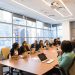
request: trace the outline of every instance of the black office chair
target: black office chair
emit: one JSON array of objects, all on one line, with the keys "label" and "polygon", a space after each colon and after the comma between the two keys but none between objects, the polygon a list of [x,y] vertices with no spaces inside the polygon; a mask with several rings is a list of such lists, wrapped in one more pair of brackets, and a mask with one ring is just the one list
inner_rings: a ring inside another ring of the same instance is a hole
[{"label": "black office chair", "polygon": [[67,71],[68,75],[75,75],[75,56],[72,62]]}]

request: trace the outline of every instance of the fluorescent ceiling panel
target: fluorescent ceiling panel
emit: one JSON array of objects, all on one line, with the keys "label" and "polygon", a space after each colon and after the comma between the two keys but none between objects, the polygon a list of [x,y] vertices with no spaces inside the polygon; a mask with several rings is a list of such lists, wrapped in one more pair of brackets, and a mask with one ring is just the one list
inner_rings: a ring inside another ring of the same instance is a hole
[{"label": "fluorescent ceiling panel", "polygon": [[[71,12],[67,7],[62,0],[42,0],[43,2],[53,9],[59,14],[63,17],[67,17],[72,16],[72,13]],[[51,5],[51,3],[54,3],[52,2],[56,2],[57,5]]]}]

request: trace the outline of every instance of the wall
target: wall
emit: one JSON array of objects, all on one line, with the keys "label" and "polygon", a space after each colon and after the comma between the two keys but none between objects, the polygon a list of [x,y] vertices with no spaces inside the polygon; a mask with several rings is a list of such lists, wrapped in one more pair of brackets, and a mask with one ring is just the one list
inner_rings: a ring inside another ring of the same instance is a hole
[{"label": "wall", "polygon": [[63,21],[62,24],[62,33],[63,37],[62,40],[71,40],[70,27],[70,22],[68,21]]},{"label": "wall", "polygon": [[75,21],[71,22],[70,21],[71,29],[71,40],[75,40]]}]

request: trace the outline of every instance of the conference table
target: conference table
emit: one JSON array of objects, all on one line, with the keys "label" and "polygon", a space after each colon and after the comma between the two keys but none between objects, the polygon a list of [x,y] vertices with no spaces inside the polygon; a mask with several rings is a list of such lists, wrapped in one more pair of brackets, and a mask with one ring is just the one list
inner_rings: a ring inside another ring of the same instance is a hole
[{"label": "conference table", "polygon": [[[50,70],[56,65],[58,64],[57,53],[57,51],[53,48],[49,48],[49,50],[42,50],[39,52],[37,52],[33,54],[28,54],[28,57],[26,58],[21,58],[21,57],[20,55],[18,59],[11,59],[13,58],[9,59],[0,61],[0,64],[8,66],[14,68],[24,71],[30,73],[38,75],[42,75],[49,71]],[[54,61],[50,63],[42,62],[40,60],[37,55],[41,53],[44,53],[50,61],[51,59],[54,60]]]}]

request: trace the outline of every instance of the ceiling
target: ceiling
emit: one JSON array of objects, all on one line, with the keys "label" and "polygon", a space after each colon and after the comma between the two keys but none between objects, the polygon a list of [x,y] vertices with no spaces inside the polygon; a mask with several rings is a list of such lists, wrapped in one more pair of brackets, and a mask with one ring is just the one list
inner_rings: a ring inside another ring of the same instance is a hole
[{"label": "ceiling", "polygon": [[[75,21],[75,7],[74,9],[75,5],[75,0],[0,0],[0,8],[3,9],[16,13],[24,15],[29,17],[34,18],[41,21],[48,23],[57,24],[55,23],[60,23],[65,20],[74,21]],[[53,3],[52,5],[50,4],[54,2],[56,2],[55,7]]]}]

